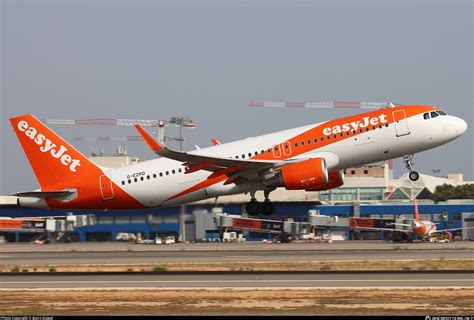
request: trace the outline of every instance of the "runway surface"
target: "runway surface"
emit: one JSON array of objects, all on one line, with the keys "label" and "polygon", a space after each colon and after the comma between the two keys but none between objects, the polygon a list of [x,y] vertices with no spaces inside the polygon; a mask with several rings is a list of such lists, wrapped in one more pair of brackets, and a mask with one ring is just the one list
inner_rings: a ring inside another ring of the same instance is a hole
[{"label": "runway surface", "polygon": [[14,265],[19,264],[30,265],[113,264],[160,263],[252,262],[301,261],[340,261],[363,260],[408,260],[431,259],[474,259],[474,242],[432,243],[413,243],[395,244],[378,241],[349,241],[347,242],[329,244],[325,243],[271,244],[253,243],[231,244],[216,243],[204,244],[144,245],[125,243],[57,244],[49,245],[14,244],[0,245],[0,263],[6,265]]},{"label": "runway surface", "polygon": [[0,289],[66,289],[89,288],[95,289],[114,288],[315,288],[354,287],[361,288],[384,287],[474,287],[474,272],[437,272],[425,273],[415,272],[391,273],[387,272],[363,273],[356,274],[340,272],[328,273],[310,273],[306,272],[290,273],[258,273],[254,272],[249,274],[233,273],[204,273],[172,274],[168,273],[146,274],[108,274],[74,275],[53,274],[39,275],[30,274],[0,275]]}]

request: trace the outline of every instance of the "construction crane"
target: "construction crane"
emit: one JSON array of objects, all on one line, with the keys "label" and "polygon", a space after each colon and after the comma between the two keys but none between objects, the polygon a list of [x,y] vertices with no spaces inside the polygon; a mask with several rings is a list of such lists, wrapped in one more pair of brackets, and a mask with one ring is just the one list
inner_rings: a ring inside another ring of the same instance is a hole
[{"label": "construction crane", "polygon": [[[196,124],[192,120],[187,117],[181,116],[177,117],[173,117],[169,120],[154,120],[132,119],[115,119],[111,118],[83,119],[40,119],[44,124],[61,125],[100,125],[123,126],[132,126],[138,124],[142,126],[157,127],[157,139],[162,145],[167,141],[180,141],[180,150],[182,150],[185,139],[182,132],[182,128],[192,129],[196,128]],[[129,136],[125,137],[77,137],[75,141],[141,141],[141,137],[137,136]],[[180,134],[179,138],[171,137],[166,137],[164,134],[164,127],[171,124],[180,128]]]},{"label": "construction crane", "polygon": [[326,102],[280,102],[258,101],[251,101],[247,106],[254,107],[266,107],[289,108],[317,108],[328,109],[332,108],[339,109],[343,108],[358,109],[377,109],[394,107],[396,105],[390,102],[336,102],[332,101]]},{"label": "construction crane", "polygon": [[[108,136],[92,137],[86,137],[78,136],[74,138],[74,141],[97,141],[106,142],[110,141],[129,142],[142,142],[143,138],[140,136],[135,136],[113,137]],[[174,137],[164,136],[164,141],[180,141],[180,138]],[[184,143],[186,139],[187,138],[182,137]]]}]

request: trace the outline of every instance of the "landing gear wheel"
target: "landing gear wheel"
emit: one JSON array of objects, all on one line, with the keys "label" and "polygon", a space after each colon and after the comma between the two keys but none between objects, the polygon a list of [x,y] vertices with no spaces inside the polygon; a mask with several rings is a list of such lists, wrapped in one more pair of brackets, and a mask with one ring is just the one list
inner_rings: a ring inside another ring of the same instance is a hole
[{"label": "landing gear wheel", "polygon": [[274,204],[270,201],[264,201],[262,205],[262,214],[266,216],[270,216],[271,215],[275,212],[275,208]]},{"label": "landing gear wheel", "polygon": [[409,174],[409,179],[412,181],[417,181],[419,178],[419,173],[416,171],[411,171]]},{"label": "landing gear wheel", "polygon": [[246,204],[246,212],[250,215],[254,216],[258,214],[261,208],[261,203],[255,200],[252,200]]}]

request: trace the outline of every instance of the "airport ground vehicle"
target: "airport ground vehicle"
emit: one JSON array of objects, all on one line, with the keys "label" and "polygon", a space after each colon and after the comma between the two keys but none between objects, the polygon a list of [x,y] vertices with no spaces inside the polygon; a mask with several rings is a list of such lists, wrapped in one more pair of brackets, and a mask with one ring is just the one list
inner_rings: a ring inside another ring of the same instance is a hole
[{"label": "airport ground vehicle", "polygon": [[[167,207],[230,194],[249,193],[250,199],[245,208],[250,215],[260,214],[271,215],[275,209],[269,197],[271,192],[277,188],[292,190],[321,191],[339,187],[344,184],[344,169],[353,166],[402,157],[413,181],[420,176],[413,169],[413,154],[450,142],[462,135],[467,129],[466,122],[430,106],[395,106],[365,113],[254,137],[188,152],[174,151],[158,143],[140,126],[135,126],[150,147],[160,158],[114,169],[97,166],[32,115],[25,115],[9,119],[41,186],[40,190],[16,193],[18,205],[24,207],[45,207],[63,209],[136,209],[152,207]],[[258,202],[255,197],[256,191],[264,191],[265,202]]]}]

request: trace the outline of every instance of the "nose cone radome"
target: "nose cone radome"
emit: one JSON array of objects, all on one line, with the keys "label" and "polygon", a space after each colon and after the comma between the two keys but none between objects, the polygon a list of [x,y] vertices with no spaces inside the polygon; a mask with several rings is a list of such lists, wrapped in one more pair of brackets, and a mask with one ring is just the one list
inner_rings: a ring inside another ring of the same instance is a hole
[{"label": "nose cone radome", "polygon": [[467,128],[467,124],[464,120],[460,118],[456,118],[456,124],[457,122],[456,128],[456,132],[457,136],[461,136],[462,135],[466,132]]},{"label": "nose cone radome", "polygon": [[467,124],[463,119],[453,116],[446,116],[442,118],[444,119],[443,124],[444,129],[442,134],[439,138],[444,141],[444,143],[451,141],[459,137],[465,133],[467,129]]},{"label": "nose cone radome", "polygon": [[447,129],[447,130],[450,134],[451,138],[455,138],[459,137],[465,133],[467,129],[467,123],[462,119],[458,117],[452,116],[447,116],[450,118],[447,118],[448,122],[446,123]]}]

